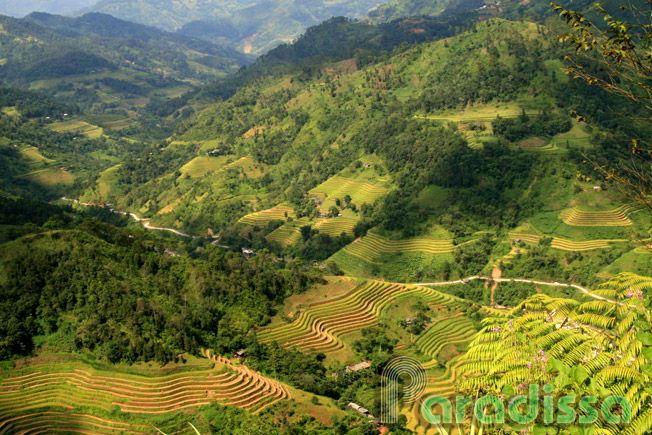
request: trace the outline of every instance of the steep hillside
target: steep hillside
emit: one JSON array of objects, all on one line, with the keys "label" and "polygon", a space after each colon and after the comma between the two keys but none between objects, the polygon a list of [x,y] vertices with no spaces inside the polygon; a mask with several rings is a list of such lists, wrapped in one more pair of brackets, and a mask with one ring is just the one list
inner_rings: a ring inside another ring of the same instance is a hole
[{"label": "steep hillside", "polygon": [[[82,198],[87,202],[108,201],[150,219],[151,225],[173,228],[199,236],[209,234],[232,247],[267,247],[286,254],[322,262],[330,257],[333,268],[352,274],[405,281],[474,273],[514,257],[509,236],[503,232],[500,243],[484,235],[531,223],[556,240],[552,247],[582,248],[584,242],[601,241],[597,248],[635,238],[647,238],[645,219],[632,221],[622,228],[573,232],[565,221],[578,214],[565,211],[557,226],[540,227],[538,213],[543,210],[554,216],[578,204],[587,210],[619,208],[616,200],[584,197],[578,194],[593,187],[569,181],[582,164],[581,153],[607,146],[608,140],[590,137],[598,132],[570,122],[569,110],[584,110],[593,100],[603,98],[561,73],[563,50],[543,26],[492,19],[459,36],[400,50],[389,60],[359,69],[355,58],[312,69],[254,80],[225,102],[214,105],[180,127],[173,139],[162,148],[152,148],[112,169]],[[588,253],[574,272],[589,280]],[[606,113],[593,113],[595,125],[613,121]],[[351,244],[374,226],[373,234]],[[548,188],[558,192],[553,199],[546,194]],[[551,277],[552,269],[541,273]]]},{"label": "steep hillside", "polygon": [[440,15],[445,12],[450,11],[468,11],[483,8],[488,4],[483,0],[437,0],[433,1],[415,0],[394,0],[375,8],[369,12],[369,17],[374,20],[379,22],[392,20],[405,17],[418,16],[431,16]]},{"label": "steep hillside", "polygon": [[34,13],[23,19],[1,17],[0,52],[0,85],[18,88],[39,90],[57,98],[61,101],[81,108],[84,113],[95,115],[89,123],[108,130],[122,130],[133,126],[132,134],[146,140],[167,137],[178,119],[190,116],[194,110],[183,103],[165,104],[193,90],[199,84],[229,76],[251,60],[240,53],[203,41],[120,20],[105,14],[89,14],[75,19],[42,13]]},{"label": "steep hillside", "polygon": [[[399,18],[417,16],[432,16],[453,15],[462,12],[472,12],[481,18],[496,17],[501,17],[509,19],[530,19],[539,21],[544,17],[554,15],[547,0],[414,0],[394,0],[376,7],[368,13],[370,19],[376,22],[392,21]],[[598,18],[591,8],[596,3],[591,0],[559,0],[554,3],[588,14],[593,19]],[[632,17],[626,10],[621,10],[622,2],[618,0],[609,0],[602,4],[617,17],[622,18]],[[634,5],[642,11],[649,11],[649,5],[639,2]],[[598,19],[593,22],[600,24],[602,20]]]}]

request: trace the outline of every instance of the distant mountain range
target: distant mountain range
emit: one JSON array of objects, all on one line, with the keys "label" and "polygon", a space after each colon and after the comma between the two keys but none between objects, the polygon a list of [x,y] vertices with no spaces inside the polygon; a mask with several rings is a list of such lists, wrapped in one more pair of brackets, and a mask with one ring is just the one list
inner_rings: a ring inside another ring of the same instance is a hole
[{"label": "distant mountain range", "polygon": [[268,50],[281,43],[294,40],[307,28],[334,16],[345,16],[355,18],[365,17],[369,10],[377,6],[383,0],[357,0],[353,1],[341,0],[220,0],[188,1],[164,0],[103,0],[85,11],[107,13],[123,19],[146,24],[170,31],[179,30],[182,34],[212,41],[230,42],[246,53],[258,54]]},{"label": "distant mountain range", "polygon": [[12,0],[0,0],[0,14],[8,15],[16,17],[22,17],[34,11],[51,13],[56,14],[67,14],[72,13],[83,8],[89,7],[95,4],[98,0]]}]

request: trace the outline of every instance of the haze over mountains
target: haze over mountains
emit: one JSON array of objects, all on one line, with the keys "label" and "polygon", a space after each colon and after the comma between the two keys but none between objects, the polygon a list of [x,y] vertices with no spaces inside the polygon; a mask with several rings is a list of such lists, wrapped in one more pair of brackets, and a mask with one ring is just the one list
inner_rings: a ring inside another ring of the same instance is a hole
[{"label": "haze over mountains", "polygon": [[3,14],[17,17],[21,17],[35,11],[42,12],[46,12],[56,14],[69,14],[83,8],[91,6],[99,0],[9,0],[0,0],[0,14]]},{"label": "haze over mountains", "polygon": [[170,31],[180,30],[183,34],[213,41],[217,40],[228,41],[248,53],[261,53],[281,43],[293,40],[307,28],[333,16],[364,17],[368,11],[383,1],[375,0],[359,0],[355,1],[337,0],[333,1],[317,0],[240,0],[226,2],[222,0],[207,0],[199,2],[163,0],[146,0],[137,2],[129,0],[103,0],[87,10],[106,13],[125,19],[151,25]]}]

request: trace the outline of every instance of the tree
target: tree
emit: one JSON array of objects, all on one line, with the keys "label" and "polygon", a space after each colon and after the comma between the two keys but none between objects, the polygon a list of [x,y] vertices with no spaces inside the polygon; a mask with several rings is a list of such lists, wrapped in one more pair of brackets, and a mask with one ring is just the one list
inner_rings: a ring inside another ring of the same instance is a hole
[{"label": "tree", "polygon": [[[594,433],[641,435],[652,429],[652,397],[648,392],[652,375],[652,345],[650,301],[649,293],[652,288],[652,279],[628,273],[618,276],[604,284],[601,289],[592,293],[592,301],[581,303],[571,299],[553,298],[544,294],[534,295],[511,310],[508,318],[488,318],[483,321],[484,327],[471,345],[466,357],[468,361],[461,370],[475,373],[462,381],[461,390],[477,395],[492,394],[503,397],[506,403],[515,395],[526,394],[529,385],[552,385],[552,391],[546,393],[558,398],[563,395],[596,396],[598,401],[594,408],[599,409],[606,398],[613,395],[625,396],[631,408],[631,424],[616,424],[606,421],[604,412],[593,425]],[[568,427],[550,426],[539,417],[532,425],[535,433],[559,433],[567,435],[582,433],[583,428],[575,425]]]},{"label": "tree", "polygon": [[306,241],[311,237],[312,233],[312,229],[311,225],[305,225],[300,228],[300,230],[303,240]]},{"label": "tree", "polygon": [[[652,124],[652,17],[649,12],[649,2],[640,1],[641,7],[633,6],[632,1],[626,6],[620,6],[621,14],[626,13],[629,17],[626,22],[617,18],[600,4],[594,6],[596,12],[605,19],[606,26],[603,30],[581,13],[566,9],[555,3],[550,4],[572,28],[572,33],[561,35],[560,40],[574,47],[578,56],[565,58],[568,63],[567,73],[607,92],[634,103],[642,110],[643,116],[627,115],[647,130]],[[652,171],[649,163],[652,149],[648,135],[642,136],[629,130],[628,144],[631,155],[630,159],[613,161],[606,165],[590,160],[595,170],[608,181],[626,198],[636,204],[643,205],[652,211]],[[590,66],[597,56],[601,68],[594,68]],[[578,115],[578,121],[586,121],[584,117]]]}]

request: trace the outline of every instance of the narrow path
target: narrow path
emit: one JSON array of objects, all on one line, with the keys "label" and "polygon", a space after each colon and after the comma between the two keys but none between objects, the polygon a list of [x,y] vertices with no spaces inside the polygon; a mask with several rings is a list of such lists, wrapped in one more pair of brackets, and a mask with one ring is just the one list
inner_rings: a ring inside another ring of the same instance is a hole
[{"label": "narrow path", "polygon": [[589,290],[576,284],[570,284],[555,282],[554,283],[534,280],[513,278],[494,278],[478,276],[473,276],[468,278],[452,281],[425,283],[415,283],[411,285],[424,286],[441,286],[455,284],[465,284],[473,280],[480,280],[500,282],[516,282],[531,283],[546,286],[571,287],[576,289],[589,296],[596,299],[614,303],[616,302],[611,299],[596,295]]},{"label": "narrow path", "polygon": [[498,283],[497,279],[500,279],[502,275],[502,271],[499,267],[495,267],[492,272],[492,277],[493,281],[491,289],[491,292],[490,307],[493,308],[495,307],[495,291],[498,286],[499,281]]},{"label": "narrow path", "polygon": [[[121,214],[130,217],[137,222],[143,222],[143,225],[146,229],[151,230],[168,231],[183,237],[198,239],[198,236],[192,236],[172,228],[152,226],[149,222],[150,218],[141,218],[135,214],[130,212],[122,211],[109,208],[110,211],[117,214]],[[62,196],[61,200],[72,202],[79,205],[88,206],[96,206],[95,204],[87,203],[74,199],[70,199]]]}]

